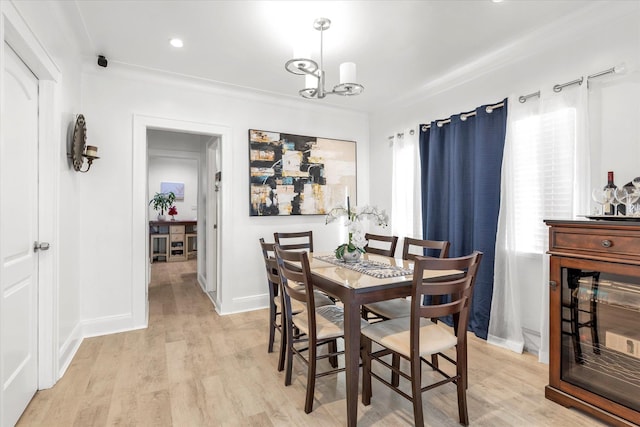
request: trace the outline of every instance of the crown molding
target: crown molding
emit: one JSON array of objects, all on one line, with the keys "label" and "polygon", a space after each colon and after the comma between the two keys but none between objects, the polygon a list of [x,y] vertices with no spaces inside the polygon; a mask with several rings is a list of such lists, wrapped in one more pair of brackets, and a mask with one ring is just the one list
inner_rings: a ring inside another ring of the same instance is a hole
[{"label": "crown molding", "polygon": [[516,39],[512,39],[499,48],[487,54],[467,62],[458,64],[442,75],[425,83],[412,94],[399,97],[389,103],[385,107],[402,105],[407,106],[473,81],[485,75],[509,65],[536,55],[557,45],[559,40],[565,41],[578,40],[585,34],[600,26],[605,22],[630,15],[640,15],[640,1],[618,2],[612,2],[598,1],[587,7],[540,27]]}]

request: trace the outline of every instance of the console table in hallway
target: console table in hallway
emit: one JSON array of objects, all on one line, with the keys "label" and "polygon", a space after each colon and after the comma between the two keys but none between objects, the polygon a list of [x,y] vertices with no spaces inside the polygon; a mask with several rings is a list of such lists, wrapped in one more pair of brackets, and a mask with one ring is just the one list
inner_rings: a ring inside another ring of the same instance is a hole
[{"label": "console table in hallway", "polygon": [[155,261],[165,261],[170,262],[181,261],[185,261],[196,256],[197,250],[197,221],[149,221],[149,234],[150,238],[149,251],[151,264]]}]

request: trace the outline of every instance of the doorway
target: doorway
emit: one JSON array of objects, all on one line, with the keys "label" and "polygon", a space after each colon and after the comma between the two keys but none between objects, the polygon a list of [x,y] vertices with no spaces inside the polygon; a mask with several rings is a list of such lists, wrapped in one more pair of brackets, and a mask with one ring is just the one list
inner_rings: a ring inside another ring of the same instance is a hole
[{"label": "doorway", "polygon": [[[173,192],[175,198],[169,211],[166,209],[158,211],[149,206],[150,232],[149,250],[152,276],[160,263],[181,263],[180,270],[193,270],[202,289],[206,292],[217,287],[215,274],[206,274],[210,270],[216,271],[215,239],[207,239],[209,224],[215,227],[217,223],[217,213],[215,209],[216,204],[209,204],[210,193],[208,176],[214,176],[219,169],[214,159],[209,160],[208,147],[216,137],[208,135],[151,129],[147,129],[148,165],[148,199],[159,193]],[[213,243],[211,250],[207,246],[208,241]]]},{"label": "doorway", "polygon": [[[150,280],[149,245],[149,219],[151,219],[148,204],[150,199],[148,179],[150,147],[148,141],[148,133],[157,131],[188,135],[200,138],[198,160],[200,164],[198,178],[198,198],[196,206],[198,230],[197,245],[198,279],[202,287],[211,298],[216,310],[220,313],[223,302],[220,283],[223,276],[224,266],[220,251],[221,237],[218,231],[213,235],[214,226],[218,229],[228,219],[223,200],[225,194],[222,184],[218,183],[216,192],[214,182],[209,180],[209,174],[220,176],[229,160],[225,146],[230,143],[230,131],[228,127],[171,119],[134,115],[133,190],[134,199],[132,220],[134,265],[133,270],[134,293],[133,298],[133,320],[143,328],[148,324],[148,285]],[[214,213],[206,202],[210,192],[215,193],[217,202]],[[218,163],[209,161],[211,147],[216,147],[217,152],[214,156]],[[193,205],[189,205],[186,212],[190,212]],[[174,154],[182,150],[173,150]]]}]

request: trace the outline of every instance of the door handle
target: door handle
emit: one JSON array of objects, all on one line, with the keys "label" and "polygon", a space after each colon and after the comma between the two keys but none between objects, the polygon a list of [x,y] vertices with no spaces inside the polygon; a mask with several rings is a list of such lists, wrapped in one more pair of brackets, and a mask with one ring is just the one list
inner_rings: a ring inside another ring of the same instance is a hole
[{"label": "door handle", "polygon": [[51,245],[47,242],[39,242],[35,241],[33,246],[34,252],[37,252],[38,250],[42,250],[44,251],[49,250],[50,246]]}]

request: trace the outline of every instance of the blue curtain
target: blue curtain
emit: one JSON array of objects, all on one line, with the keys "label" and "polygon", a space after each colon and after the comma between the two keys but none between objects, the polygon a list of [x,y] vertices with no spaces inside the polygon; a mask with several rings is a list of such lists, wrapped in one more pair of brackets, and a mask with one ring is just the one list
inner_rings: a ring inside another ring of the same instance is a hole
[{"label": "blue curtain", "polygon": [[436,121],[432,122],[429,128],[420,125],[421,186],[423,222],[423,238],[433,240],[447,240],[451,243],[449,257],[468,255],[476,249],[484,253],[476,281],[470,313],[469,327],[479,338],[487,339],[493,287],[495,245],[500,198],[501,169],[505,137],[508,100],[504,99],[504,107],[495,109],[489,114],[484,105],[476,109],[476,115],[461,121],[461,115],[451,116],[451,123],[438,127]]}]

